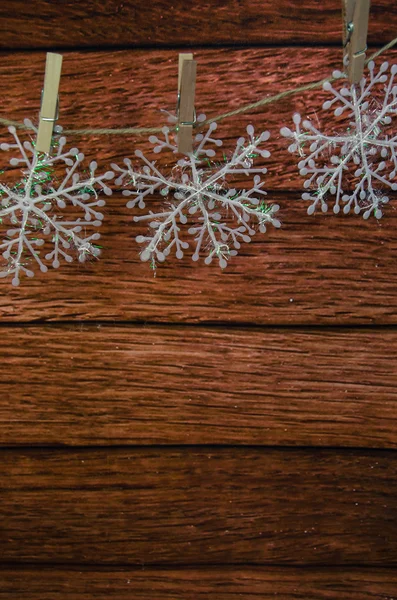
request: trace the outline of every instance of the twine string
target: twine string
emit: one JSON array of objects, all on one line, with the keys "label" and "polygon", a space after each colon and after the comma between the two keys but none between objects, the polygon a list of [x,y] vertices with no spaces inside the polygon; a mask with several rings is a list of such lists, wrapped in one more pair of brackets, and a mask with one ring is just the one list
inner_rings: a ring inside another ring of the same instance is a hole
[{"label": "twine string", "polygon": [[[232,111],[220,114],[197,124],[200,127],[213,122],[218,122],[231,117],[251,111],[257,108],[280,100],[298,93],[322,87],[324,83],[336,81],[335,77],[332,76],[318,81],[309,83],[295,88],[285,90],[272,96],[265,97],[255,102],[244,105]],[[63,134],[76,135],[142,135],[162,132],[163,127],[140,127],[138,128],[130,127],[117,129],[107,128],[102,128],[94,129],[90,128],[80,129],[67,129],[63,130]],[[372,59],[373,60],[397,44],[397,37],[371,55],[365,62],[366,66]],[[0,117],[0,123],[7,126],[13,126],[19,129],[32,129],[23,123],[3,118]],[[170,131],[174,131],[176,126],[170,127]]]}]

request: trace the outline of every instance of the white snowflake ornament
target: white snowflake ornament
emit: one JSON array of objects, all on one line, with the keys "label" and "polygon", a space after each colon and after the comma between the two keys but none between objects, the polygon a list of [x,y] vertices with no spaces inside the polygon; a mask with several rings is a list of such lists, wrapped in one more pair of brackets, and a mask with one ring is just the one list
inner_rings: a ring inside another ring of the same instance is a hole
[{"label": "white snowflake ornament", "polygon": [[[260,146],[269,138],[269,132],[264,132],[255,138],[253,126],[247,126],[248,139],[240,138],[231,157],[214,161],[217,152],[213,149],[222,146],[222,141],[212,137],[217,125],[212,122],[205,133],[199,133],[195,136],[193,153],[177,161],[170,173],[165,174],[138,149],[134,154],[143,162],[143,168],[135,167],[129,159],[124,159],[124,166],[110,165],[119,175],[114,183],[130,187],[122,192],[130,198],[127,207],[145,209],[147,203],[153,202],[152,195],[159,193],[166,205],[157,212],[149,210],[143,215],[134,217],[135,222],[148,221],[150,230],[149,234],[137,236],[136,241],[144,246],[140,256],[143,261],[150,261],[154,269],[156,261],[163,262],[172,251],[178,259],[182,259],[185,250],[189,247],[189,243],[181,238],[181,226],[189,222],[188,234],[193,238],[193,261],[199,261],[200,255],[205,254],[205,263],[210,264],[214,258],[218,260],[220,267],[225,268],[229,257],[237,254],[242,242],[250,242],[257,226],[261,232],[265,232],[267,223],[279,228],[280,223],[275,216],[279,205],[267,205],[264,201],[266,194],[261,176],[267,172],[266,168],[254,166],[254,158],[260,156],[266,159],[271,154]],[[155,153],[167,150],[177,154],[177,140],[171,140],[169,127],[164,127],[162,140],[155,136],[149,138]],[[236,190],[230,180],[235,176],[253,176],[247,190]],[[205,115],[200,115],[199,121],[205,120]]]},{"label": "white snowflake ornament", "polygon": [[[332,203],[334,213],[339,213],[342,206],[345,214],[352,209],[366,219],[372,214],[378,219],[382,217],[382,206],[390,200],[384,190],[397,190],[397,136],[390,132],[390,125],[393,117],[397,116],[397,86],[394,82],[397,71],[397,65],[393,65],[390,70],[387,62],[383,63],[376,74],[374,62],[368,63],[369,77],[363,77],[358,85],[345,85],[338,91],[330,82],[324,83],[323,88],[334,96],[323,104],[323,109],[327,110],[333,107],[335,117],[348,117],[344,132],[322,133],[310,120],[303,120],[299,114],[293,116],[295,132],[284,126],[281,130],[282,135],[293,140],[288,149],[291,153],[299,153],[301,159],[298,165],[301,175],[307,178],[303,186],[311,191],[302,194],[302,199],[310,202],[307,212],[312,215],[319,206],[324,213],[328,210],[328,205]],[[332,77],[337,78],[345,77],[343,73],[335,71]],[[377,90],[380,94],[381,100],[374,99],[373,93]]]},{"label": "white snowflake ornament", "polygon": [[[20,157],[9,160],[12,167],[21,166],[21,180],[10,186],[0,182],[0,230],[3,229],[0,247],[5,264],[0,267],[0,278],[13,274],[12,285],[19,286],[21,272],[30,277],[35,276],[32,268],[36,263],[42,272],[48,271],[48,263],[55,268],[59,268],[61,259],[71,263],[75,254],[81,263],[90,257],[97,257],[100,253],[100,248],[95,244],[101,235],[95,231],[89,234],[85,230],[100,227],[104,215],[99,210],[106,202],[98,197],[98,192],[102,190],[107,196],[112,193],[106,182],[115,175],[110,171],[102,175],[96,175],[97,164],[93,161],[89,166],[89,173],[81,175],[78,170],[85,156],[75,148],[65,151],[66,137],[54,136],[52,154],[37,153],[31,141],[21,142],[15,128],[9,126],[9,130],[16,143],[1,143],[0,149],[4,151],[16,150]],[[25,125],[37,131],[29,120],[25,120]],[[50,251],[44,253],[45,245]],[[60,134],[61,128],[57,127],[56,131]]]}]

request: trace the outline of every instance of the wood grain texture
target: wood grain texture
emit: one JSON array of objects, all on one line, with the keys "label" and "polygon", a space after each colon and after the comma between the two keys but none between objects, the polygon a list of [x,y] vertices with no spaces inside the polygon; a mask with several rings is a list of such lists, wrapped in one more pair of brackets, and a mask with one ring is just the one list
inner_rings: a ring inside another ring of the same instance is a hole
[{"label": "wood grain texture", "polygon": [[[37,0],[33,3],[27,3],[20,0],[12,0],[0,8],[0,39],[2,48],[43,48],[85,46],[142,46],[208,44],[213,45],[231,44],[314,43],[341,43],[342,32],[341,5],[337,0],[332,0],[325,6],[311,0],[298,4],[290,0],[275,3],[270,0],[230,0],[220,3],[215,0],[191,3],[188,10],[182,0],[176,0],[171,3],[161,0],[150,4],[141,0],[109,0],[105,3],[91,0],[81,3],[70,0],[55,2],[48,0]],[[382,43],[388,37],[391,26],[397,19],[395,1],[379,0],[371,8],[369,38],[372,43]]]},{"label": "wood grain texture", "polygon": [[141,565],[246,564],[356,565],[391,566],[397,563],[397,455],[390,451],[282,450],[251,448],[162,448],[139,448],[113,449],[2,451],[0,455],[1,480],[0,485],[1,508],[0,523],[3,562],[29,563]]},{"label": "wood grain texture", "polygon": [[[1,297],[0,302],[1,319],[9,321],[75,319],[138,320],[185,322],[225,322],[285,324],[396,323],[397,308],[394,282],[396,278],[395,202],[386,207],[386,216],[380,222],[368,221],[352,216],[334,215],[307,217],[305,203],[298,200],[301,181],[297,175],[295,159],[288,154],[277,133],[281,124],[289,121],[295,109],[318,110],[324,94],[311,92],[266,108],[264,112],[225,122],[222,126],[226,144],[240,135],[245,124],[251,120],[260,128],[270,127],[274,138],[273,161],[269,166],[268,188],[296,189],[292,194],[269,193],[269,199],[280,203],[283,227],[258,236],[251,245],[245,245],[223,274],[215,264],[209,267],[193,263],[189,254],[181,261],[172,260],[158,269],[155,279],[148,265],[141,263],[135,236],[143,231],[132,220],[135,212],[125,208],[125,199],[116,194],[108,200],[102,237],[103,251],[102,260],[86,267],[62,265],[58,272],[42,273],[13,290],[8,279],[0,280]],[[65,57],[61,91],[62,121],[65,126],[104,125],[159,125],[158,106],[173,107],[177,80],[176,53],[172,51],[130,52],[71,54]],[[209,115],[257,98],[262,92],[274,93],[286,85],[291,86],[324,76],[340,63],[340,51],[295,49],[293,62],[289,50],[241,50],[200,51],[198,58],[204,68],[199,72],[198,105],[212,107]],[[3,55],[0,78],[6,82],[2,106],[5,116],[20,119],[35,114],[42,82],[44,54]],[[80,141],[88,160],[99,157],[105,169],[111,161],[132,153],[136,139],[104,137]],[[27,87],[25,83],[28,68],[32,83]]]},{"label": "wood grain texture", "polygon": [[7,600],[62,600],[66,599],[77,600],[125,600],[133,598],[139,600],[234,600],[238,598],[246,600],[272,600],[276,597],[280,600],[351,600],[393,600],[397,584],[397,572],[390,569],[304,569],[252,568],[248,569],[234,568],[216,568],[171,570],[147,568],[137,570],[129,568],[121,569],[82,570],[76,567],[72,570],[55,568],[34,570],[28,569],[0,570],[0,600]]},{"label": "wood grain texture", "polygon": [[[139,259],[134,237],[145,230],[135,226],[119,192],[107,202],[101,260],[87,265],[68,265],[12,289],[8,280],[0,280],[1,358],[0,366],[0,600],[121,599],[173,600],[255,598],[290,600],[393,600],[397,587],[396,329],[297,329],[290,325],[396,325],[395,198],[380,223],[333,216],[308,218],[299,196],[303,183],[278,131],[297,110],[325,128],[341,127],[320,108],[327,95],[319,89],[291,97],[218,125],[227,154],[248,123],[271,132],[266,183],[270,199],[281,204],[283,228],[258,237],[225,270],[193,264],[189,254],[158,269],[155,277]],[[340,0],[326,4],[247,0],[193,3],[130,0],[86,3],[13,0],[0,10],[2,116],[21,121],[38,113],[46,49],[109,48],[109,52],[66,52],[61,83],[61,123],[65,128],[159,126],[165,122],[161,110],[175,108],[178,49],[189,46],[198,60],[197,109],[208,117],[326,76],[342,65]],[[86,136],[70,136],[69,141],[104,169],[140,148],[153,158],[146,137]],[[396,2],[380,0],[372,5],[369,41],[378,47],[395,36]],[[7,156],[2,152],[2,182],[20,178],[20,170],[6,167]],[[161,169],[172,169],[174,157],[157,156]],[[49,325],[28,325],[32,321],[76,321]],[[289,325],[285,328],[260,329],[248,325]],[[42,49],[44,51],[9,53],[8,49]],[[396,61],[396,50],[378,59]],[[277,47],[308,44],[322,48]]]},{"label": "wood grain texture", "polygon": [[152,327],[88,327],[82,326],[2,328],[2,353],[7,360],[0,362],[0,445],[38,444],[141,444],[238,444],[372,447],[397,448],[397,331],[358,331],[240,330]]},{"label": "wood grain texture", "polygon": [[397,241],[395,234],[397,219],[394,209],[380,222],[365,222],[352,216],[339,218],[332,215],[309,218],[305,213],[305,206],[292,195],[273,195],[283,208],[283,228],[276,230],[272,228],[265,234],[257,234],[251,243],[243,245],[237,257],[233,257],[224,272],[215,264],[194,263],[187,252],[181,261],[171,258],[157,269],[155,278],[148,264],[141,262],[135,236],[146,231],[133,222],[133,212],[125,207],[125,198],[116,195],[108,203],[101,241],[103,247],[101,260],[83,265],[74,262],[22,282],[20,288],[13,288],[9,278],[0,279],[0,313],[2,322],[76,320],[102,320],[112,322],[122,320],[185,323],[191,322],[216,323],[312,325],[393,324],[397,323],[397,297],[395,293]]},{"label": "wood grain texture", "polygon": [[[167,117],[160,110],[175,111],[178,73],[178,52],[174,50],[129,50],[101,52],[68,52],[64,54],[60,87],[60,124],[66,129],[148,127],[161,127],[167,124]],[[196,106],[198,114],[205,113],[209,118],[288,90],[329,77],[335,69],[342,69],[342,52],[340,48],[277,48],[213,49],[193,48],[193,53],[197,63]],[[272,155],[262,163],[269,169],[265,177],[267,190],[291,190],[301,193],[304,182],[297,169],[298,158],[287,151],[289,141],[279,134],[281,126],[292,126],[293,113],[298,112],[314,120],[317,126],[329,131],[342,127],[330,110],[322,111],[322,103],[331,96],[320,88],[296,94],[238,116],[220,122],[215,135],[223,140],[225,153],[232,151],[238,138],[245,133],[246,126],[252,122],[257,131],[270,130],[271,138],[265,145]],[[2,85],[1,116],[21,122],[27,117],[34,120],[38,117],[45,62],[45,53],[2,53],[0,81]],[[134,135],[68,136],[69,146],[77,146],[86,156],[86,165],[91,160],[97,160],[102,169],[108,169],[111,162],[121,164],[125,156],[134,159],[134,149],[141,149],[162,168],[170,170],[179,156],[165,152],[154,154],[146,133],[141,136]],[[397,61],[397,50],[389,50],[377,62]],[[4,167],[9,164],[10,152],[0,152]],[[13,141],[6,129],[1,128],[2,141]],[[20,177],[20,169],[10,170]]]}]

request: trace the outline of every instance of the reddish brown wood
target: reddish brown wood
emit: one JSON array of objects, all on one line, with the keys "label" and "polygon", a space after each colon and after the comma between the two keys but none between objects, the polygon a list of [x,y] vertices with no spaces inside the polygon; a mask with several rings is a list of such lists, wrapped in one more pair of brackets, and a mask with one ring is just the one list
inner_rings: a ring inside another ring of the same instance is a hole
[{"label": "reddish brown wood", "polygon": [[288,450],[232,448],[150,449],[68,450],[2,451],[0,458],[2,478],[0,482],[2,549],[2,560],[8,562],[133,565],[158,564],[186,565],[199,564],[250,564],[361,565],[395,565],[397,558],[397,456],[389,451]]},{"label": "reddish brown wood", "polygon": [[9,278],[0,280],[0,312],[2,321],[101,319],[112,322],[119,320],[190,322],[230,322],[258,324],[391,324],[397,322],[397,297],[395,293],[397,266],[396,214],[392,207],[387,216],[380,223],[364,221],[351,215],[346,218],[331,215],[309,218],[305,213],[304,203],[289,195],[275,195],[274,199],[283,206],[283,227],[277,230],[271,229],[264,235],[258,233],[251,244],[246,244],[223,272],[215,263],[209,266],[193,262],[189,253],[180,261],[171,258],[157,269],[155,278],[148,264],[141,262],[135,236],[145,231],[132,221],[134,212],[125,207],[125,199],[117,196],[109,201],[101,244],[103,248],[102,259],[88,264],[63,264],[60,268],[24,281],[19,288],[13,288]]},{"label": "reddish brown wood", "polygon": [[37,327],[2,329],[2,352],[8,359],[0,364],[0,440],[3,445],[36,444],[218,444],[222,443],[274,445],[397,447],[397,397],[396,388],[397,366],[397,333],[393,331],[355,331],[239,330],[151,327]]},{"label": "reddish brown wood", "polygon": [[[218,127],[227,151],[249,122],[272,133],[267,187],[282,206],[283,230],[258,237],[224,272],[193,265],[189,257],[158,270],[156,279],[139,260],[131,214],[118,194],[108,204],[101,262],[86,266],[67,266],[11,290],[8,281],[1,280],[0,319],[7,321],[102,319],[113,325],[2,328],[3,361],[0,382],[0,444],[136,444],[136,448],[0,450],[0,540],[3,568],[0,572],[0,598],[43,600],[103,598],[194,599],[268,598],[318,600],[391,600],[396,590],[396,549],[396,460],[393,451],[260,448],[262,444],[395,447],[395,332],[391,330],[273,330],[122,326],[120,320],[257,324],[396,324],[394,207],[390,205],[382,223],[322,216],[309,219],[298,197],[303,183],[278,131],[297,109],[332,128],[328,114],[321,115],[324,92],[312,90],[223,123]],[[86,46],[132,46],[307,43],[339,45],[341,35],[340,4],[251,2],[205,2],[181,12],[181,3],[97,2],[10,2],[0,10],[1,47],[43,48]],[[176,95],[177,50],[66,53],[61,88],[61,122],[66,128],[162,125],[160,108],[173,109]],[[197,110],[210,116],[325,76],[341,66],[341,49],[275,48],[194,50],[198,62]],[[37,115],[44,70],[44,53],[2,54],[2,116],[19,120]],[[69,136],[71,142],[105,167],[147,145],[146,138]],[[382,0],[371,10],[370,43],[381,44],[391,39],[397,14]],[[259,444],[255,447],[139,447],[148,444]],[[9,169],[1,178],[7,182],[17,172]],[[146,565],[170,565],[171,569],[147,569]],[[301,565],[299,569],[272,567],[277,564]],[[242,568],[249,563],[268,566],[264,568]],[[339,568],[306,568],[330,564]]]},{"label": "reddish brown wood", "polygon": [[[168,122],[161,109],[175,111],[178,71],[178,52],[174,50],[131,50],[88,53],[69,52],[64,54],[60,92],[61,105],[60,124],[67,129],[145,127],[161,127]],[[206,49],[199,48],[193,50],[197,62],[196,108],[198,112],[212,117],[290,89],[320,80],[331,75],[334,69],[342,69],[342,50],[338,48],[286,48]],[[252,123],[258,131],[269,130],[272,136],[266,145],[272,155],[267,161],[266,188],[270,190],[293,190],[300,193],[304,182],[297,169],[298,158],[287,152],[289,141],[278,134],[283,125],[292,126],[292,114],[297,111],[311,118],[326,131],[336,126],[331,111],[322,111],[322,102],[330,96],[320,89],[301,92],[237,117],[229,118],[220,123],[216,135],[223,140],[226,151],[231,151],[237,139],[244,134],[247,124]],[[38,115],[44,74],[45,52],[32,53],[4,53],[0,67],[0,81],[2,85],[1,116],[21,122],[27,117],[34,120]],[[125,156],[133,158],[135,149],[140,148],[150,157],[155,158],[163,169],[175,165],[175,156],[166,153],[152,154],[147,134],[140,136],[133,135],[69,136],[70,145],[77,146],[85,153],[87,163],[94,158],[105,170],[113,160],[121,164]],[[390,50],[377,60],[396,61],[397,51]],[[12,141],[5,128],[0,130],[2,141]],[[8,163],[9,153],[1,152],[0,158],[5,168]],[[30,86],[25,86],[28,72]]]},{"label": "reddish brown wood", "polygon": [[384,600],[393,598],[397,583],[396,571],[388,569],[302,569],[252,568],[248,569],[234,568],[214,568],[170,570],[162,570],[144,567],[137,570],[129,568],[117,570],[113,569],[89,570],[75,567],[74,569],[17,569],[0,571],[0,598],[12,600],[26,596],[30,600],[88,600],[94,598],[98,600],[129,600],[133,598],[139,600],[196,600],[201,597],[211,600],[233,600],[237,597],[246,600],[273,600],[275,596],[280,600],[342,600]]},{"label": "reddish brown wood", "polygon": [[[11,321],[43,319],[124,319],[162,321],[230,321],[248,323],[396,323],[396,299],[394,283],[396,276],[395,210],[391,204],[382,222],[366,221],[353,216],[335,215],[307,217],[305,203],[298,201],[301,184],[295,162],[277,135],[280,125],[289,120],[295,109],[312,111],[320,106],[324,93],[308,92],[269,106],[261,113],[225,122],[219,130],[228,144],[239,135],[248,121],[253,120],[258,127],[270,127],[274,138],[273,156],[268,179],[268,188],[296,188],[292,195],[269,193],[269,199],[281,203],[282,229],[258,236],[251,246],[244,245],[240,255],[232,260],[223,274],[215,264],[210,267],[194,264],[188,253],[182,262],[174,260],[159,268],[155,280],[148,265],[140,262],[134,236],[142,231],[132,221],[135,212],[125,208],[124,200],[116,195],[108,201],[105,218],[102,261],[85,267],[72,265],[25,282],[19,290],[12,290],[9,280],[0,280],[2,319]],[[65,126],[98,126],[155,125],[160,123],[159,107],[173,107],[175,99],[177,68],[175,51],[130,52],[72,54],[65,56],[61,91],[62,121]],[[198,108],[211,107],[210,115],[294,85],[324,76],[340,63],[340,50],[295,49],[293,61],[289,50],[240,50],[199,51]],[[0,72],[5,83],[2,114],[19,119],[36,114],[42,81],[44,54],[4,55]],[[96,157],[105,169],[110,161],[132,153],[136,139],[105,136],[80,142],[89,160]],[[27,69],[32,84],[25,85]],[[72,136],[71,144],[80,139]]]},{"label": "reddish brown wood", "polygon": [[[254,0],[239,2],[228,0],[222,3],[212,0],[190,4],[188,11],[183,0],[176,0],[171,3],[161,0],[149,3],[139,0],[109,0],[105,3],[90,0],[80,3],[68,0],[60,3],[49,0],[39,0],[32,4],[17,0],[10,0],[0,11],[0,30],[1,48],[41,48],[85,46],[142,46],[206,44],[217,45],[222,44],[321,43],[341,43],[342,31],[341,6],[337,0],[332,0],[325,6],[311,0],[298,4],[290,0],[275,3],[270,0]],[[372,5],[369,35],[372,43],[381,43],[393,35],[393,25],[396,21],[396,12],[387,0],[379,0]]]}]

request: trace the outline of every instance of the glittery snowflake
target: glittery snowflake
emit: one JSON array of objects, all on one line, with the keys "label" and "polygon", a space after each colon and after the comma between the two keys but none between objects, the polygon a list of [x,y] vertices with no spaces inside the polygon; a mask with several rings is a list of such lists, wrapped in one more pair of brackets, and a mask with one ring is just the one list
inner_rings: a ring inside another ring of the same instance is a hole
[{"label": "glittery snowflake", "polygon": [[[94,175],[98,165],[94,161],[89,164],[89,173],[79,174],[78,170],[85,156],[75,148],[65,151],[66,137],[54,135],[52,153],[48,155],[35,152],[34,142],[29,141],[21,142],[15,128],[8,128],[16,143],[3,143],[0,147],[3,151],[17,151],[20,157],[9,160],[13,167],[21,167],[20,180],[10,186],[0,182],[0,229],[4,229],[0,248],[5,264],[0,267],[0,278],[13,274],[12,285],[19,285],[21,272],[30,277],[35,276],[31,266],[37,264],[42,272],[47,272],[47,261],[55,268],[59,267],[61,258],[70,263],[76,255],[80,262],[99,255],[101,249],[95,244],[101,235],[95,232],[88,235],[85,229],[100,226],[103,218],[102,213],[97,209],[105,205],[104,200],[98,198],[98,191],[103,190],[106,195],[110,195],[111,191],[105,182],[113,177],[113,172],[108,172],[102,175]],[[25,120],[25,126],[35,129],[29,120]],[[44,252],[44,246],[48,247],[49,252]],[[61,133],[61,128],[57,127],[57,132]]]},{"label": "glittery snowflake", "polygon": [[[323,109],[327,110],[332,107],[336,117],[346,118],[343,131],[327,134],[322,132],[309,120],[302,120],[299,114],[294,115],[295,132],[286,127],[281,129],[281,135],[294,140],[288,149],[291,153],[298,152],[302,158],[298,165],[301,175],[307,178],[303,186],[311,191],[302,194],[302,198],[310,202],[307,213],[312,215],[319,205],[324,213],[328,208],[328,203],[333,204],[333,212],[338,214],[342,205],[344,213],[349,213],[352,208],[357,215],[362,212],[365,220],[372,214],[379,219],[382,215],[382,206],[390,200],[384,191],[388,189],[397,190],[396,174],[397,170],[397,136],[390,131],[390,125],[393,117],[397,116],[397,86],[394,82],[397,71],[397,65],[393,65],[390,70],[387,62],[383,63],[376,74],[373,61],[368,64],[369,74],[357,85],[345,85],[339,91],[328,82],[322,86],[334,96],[323,104]],[[336,78],[345,77],[341,72],[337,71],[332,74]],[[378,94],[372,95],[377,90]]]},{"label": "glittery snowflake", "polygon": [[[280,224],[275,215],[279,206],[266,204],[264,200],[266,193],[260,176],[266,173],[266,167],[254,167],[254,158],[259,157],[268,158],[271,154],[259,146],[269,138],[269,132],[264,132],[255,138],[253,126],[247,126],[247,139],[240,137],[230,158],[225,156],[215,161],[216,151],[222,144],[222,140],[212,138],[217,123],[211,123],[206,132],[195,135],[193,153],[177,161],[169,174],[164,175],[153,161],[149,160],[139,149],[134,153],[143,163],[142,167],[135,167],[129,159],[124,159],[124,166],[111,165],[113,169],[120,174],[114,183],[133,189],[124,189],[123,194],[130,197],[127,207],[145,209],[147,202],[153,202],[152,196],[157,192],[166,204],[156,212],[149,210],[143,215],[133,217],[136,222],[148,222],[149,228],[147,235],[139,235],[135,240],[144,246],[140,256],[143,261],[150,261],[154,268],[157,260],[162,263],[171,252],[175,253],[176,258],[181,259],[190,243],[181,238],[181,226],[189,222],[188,234],[193,238],[193,261],[198,261],[201,254],[206,254],[205,263],[210,264],[215,257],[221,268],[226,268],[228,258],[237,254],[242,242],[250,242],[257,226],[260,232],[265,232],[267,223],[279,228]],[[155,136],[149,138],[155,153],[167,150],[177,154],[177,142],[171,138],[169,129],[164,126],[162,140]],[[247,190],[239,190],[232,186],[231,179],[254,176]],[[206,116],[200,115],[199,120],[204,120]]]}]

